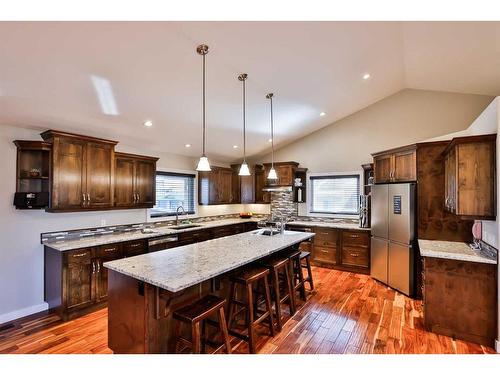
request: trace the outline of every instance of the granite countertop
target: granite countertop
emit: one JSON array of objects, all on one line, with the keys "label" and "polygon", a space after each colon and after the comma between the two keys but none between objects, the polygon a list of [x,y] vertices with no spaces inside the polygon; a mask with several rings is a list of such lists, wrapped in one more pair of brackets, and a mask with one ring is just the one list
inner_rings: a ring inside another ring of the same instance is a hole
[{"label": "granite countertop", "polygon": [[459,242],[442,241],[432,240],[418,240],[421,256],[455,260],[491,264],[497,264],[497,258],[496,254],[486,252],[472,249],[467,243]]},{"label": "granite countertop", "polygon": [[151,238],[168,235],[173,235],[181,233],[201,230],[216,227],[234,224],[238,224],[248,222],[256,222],[260,219],[228,219],[196,223],[197,227],[181,229],[172,229],[169,225],[155,227],[153,233],[142,233],[141,230],[121,233],[83,237],[79,239],[63,240],[46,243],[45,246],[49,247],[55,250],[61,251],[65,251],[88,247],[104,245],[113,243],[131,241],[135,240]]},{"label": "granite countertop", "polygon": [[353,223],[330,222],[313,221],[294,221],[286,223],[289,225],[313,227],[333,228],[342,229],[347,229],[365,231],[370,231],[372,228],[360,228],[358,223]]},{"label": "granite countertop", "polygon": [[282,234],[267,236],[256,234],[258,230],[224,237],[188,245],[104,263],[104,267],[172,292],[177,292],[237,268],[278,251],[284,249],[313,237],[313,233],[286,231]]}]

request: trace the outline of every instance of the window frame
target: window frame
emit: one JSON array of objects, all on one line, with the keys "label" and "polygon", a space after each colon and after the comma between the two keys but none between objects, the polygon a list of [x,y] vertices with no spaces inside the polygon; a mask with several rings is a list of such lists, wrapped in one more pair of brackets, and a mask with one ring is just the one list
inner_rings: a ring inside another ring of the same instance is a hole
[{"label": "window frame", "polygon": [[[362,171],[351,171],[349,172],[341,172],[319,173],[314,173],[308,174],[308,193],[307,216],[323,217],[338,218],[350,218],[350,219],[359,217],[359,196],[362,192]],[[357,213],[340,212],[332,213],[334,212],[316,211],[313,210],[313,179],[324,179],[341,178],[343,177],[345,178],[349,177],[353,177],[357,178],[358,182],[358,198]]]},{"label": "window frame", "polygon": [[[157,170],[155,174],[155,204],[156,202],[156,176],[159,175],[168,176],[189,177],[193,178],[193,211],[186,211],[186,215],[182,214],[182,218],[192,217],[196,217],[198,213],[197,210],[198,203],[197,190],[197,173],[193,171],[163,170]],[[170,218],[177,215],[174,212],[170,213],[154,213],[155,207],[148,209],[148,219],[152,221],[159,220],[163,218]]]}]

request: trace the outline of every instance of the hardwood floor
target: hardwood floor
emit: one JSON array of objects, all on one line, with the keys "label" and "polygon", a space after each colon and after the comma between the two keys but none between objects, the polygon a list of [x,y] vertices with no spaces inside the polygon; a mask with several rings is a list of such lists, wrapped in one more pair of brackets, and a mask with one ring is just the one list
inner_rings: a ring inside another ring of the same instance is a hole
[{"label": "hardwood floor", "polygon": [[[259,353],[411,353],[419,354],[426,353],[444,354],[451,353],[473,354],[478,353],[495,353],[494,349],[458,340],[424,331],[423,326],[421,302],[410,299],[386,287],[367,276],[321,268],[313,268],[316,290],[307,302],[301,306],[295,315],[285,323],[282,331],[273,338],[263,335],[259,337],[257,348]],[[107,309],[103,309],[74,320],[63,322],[54,314],[40,314],[35,317],[26,318],[0,328],[0,353],[94,353],[98,354],[111,353],[107,345]],[[234,346],[234,353],[246,353],[246,343],[240,342]]]}]

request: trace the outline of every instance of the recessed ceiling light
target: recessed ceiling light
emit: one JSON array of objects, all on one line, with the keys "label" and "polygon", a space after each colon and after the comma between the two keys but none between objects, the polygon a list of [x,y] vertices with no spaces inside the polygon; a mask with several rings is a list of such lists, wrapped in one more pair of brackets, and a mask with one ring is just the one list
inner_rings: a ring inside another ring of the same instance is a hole
[{"label": "recessed ceiling light", "polygon": [[233,145],[233,149],[237,149],[239,147],[237,145]]},{"label": "recessed ceiling light", "polygon": [[370,78],[370,74],[369,73],[365,73],[363,76],[364,81],[365,80],[368,80]]},{"label": "recessed ceiling light", "polygon": [[190,148],[191,146],[191,144],[185,144],[186,149],[187,148]]},{"label": "recessed ceiling light", "polygon": [[324,112],[322,112],[319,114],[321,117],[326,115],[326,113]]},{"label": "recessed ceiling light", "polygon": [[268,142],[271,143],[272,141],[271,137],[269,140],[268,138]]},{"label": "recessed ceiling light", "polygon": [[151,127],[153,124],[153,122],[149,120],[146,121],[142,124],[147,127]]}]

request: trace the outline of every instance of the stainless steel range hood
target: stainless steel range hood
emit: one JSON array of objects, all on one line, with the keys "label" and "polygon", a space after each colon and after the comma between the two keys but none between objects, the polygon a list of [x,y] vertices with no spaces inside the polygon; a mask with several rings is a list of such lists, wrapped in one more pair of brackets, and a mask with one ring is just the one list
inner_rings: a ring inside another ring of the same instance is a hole
[{"label": "stainless steel range hood", "polygon": [[291,192],[292,190],[292,186],[267,186],[263,188],[262,191],[267,192]]}]

